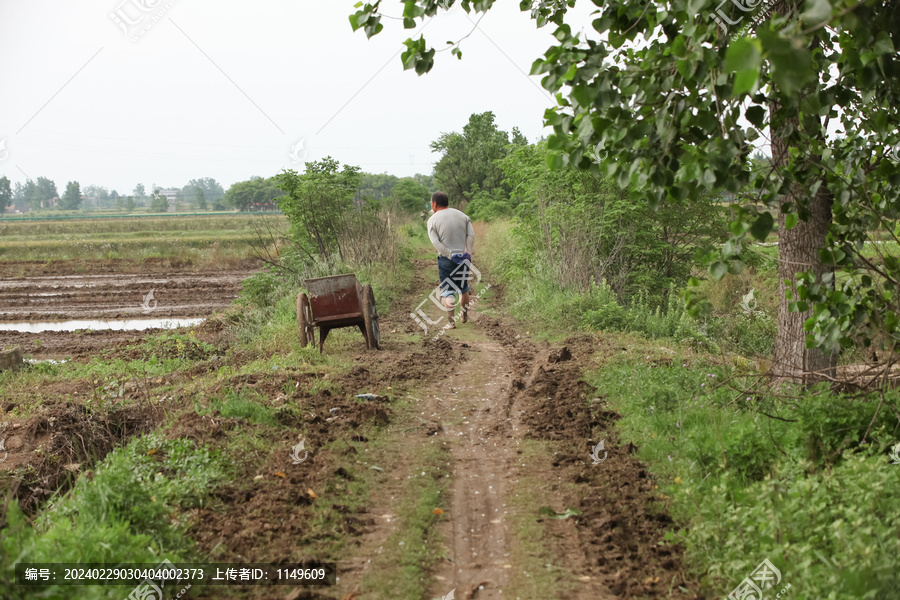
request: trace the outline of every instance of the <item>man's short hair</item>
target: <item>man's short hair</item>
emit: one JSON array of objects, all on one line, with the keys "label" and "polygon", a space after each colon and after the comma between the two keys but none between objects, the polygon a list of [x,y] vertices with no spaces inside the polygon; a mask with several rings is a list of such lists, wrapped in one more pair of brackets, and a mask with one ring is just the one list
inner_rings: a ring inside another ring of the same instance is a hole
[{"label": "man's short hair", "polygon": [[431,200],[437,205],[443,207],[449,207],[449,200],[447,194],[443,192],[439,191],[432,194]]}]

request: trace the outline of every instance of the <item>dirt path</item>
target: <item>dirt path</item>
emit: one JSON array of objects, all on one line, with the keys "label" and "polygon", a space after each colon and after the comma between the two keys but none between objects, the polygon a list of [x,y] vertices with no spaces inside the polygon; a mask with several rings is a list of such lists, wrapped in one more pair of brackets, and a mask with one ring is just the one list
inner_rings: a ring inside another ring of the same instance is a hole
[{"label": "dirt path", "polygon": [[[530,361],[522,361],[528,353],[510,343],[505,346],[494,338],[468,341],[471,358],[449,377],[431,389],[425,399],[425,411],[444,425],[440,435],[450,442],[452,480],[449,517],[443,528],[448,548],[447,558],[435,575],[434,595],[443,597],[450,589],[455,589],[457,598],[502,599],[515,567],[511,552],[516,536],[508,517],[513,484],[528,466],[518,458],[527,428],[522,424],[521,390],[529,385],[520,378],[533,376]],[[611,597],[606,590],[585,580],[581,582],[580,595],[599,599]],[[474,317],[472,327],[491,326],[496,338],[501,337],[499,323],[486,317]],[[569,568],[583,566],[586,561],[584,555],[566,557]],[[547,504],[556,504],[559,497],[548,489]],[[483,331],[476,337],[487,337]]]},{"label": "dirt path", "polygon": [[[511,322],[476,312],[471,322],[445,334],[428,352],[442,351],[454,357],[444,374],[434,372],[416,393],[418,427],[413,435],[431,437],[448,449],[450,485],[445,497],[445,513],[437,529],[443,545],[442,558],[431,571],[426,598],[485,599],[513,598],[530,599],[698,598],[696,583],[684,581],[679,550],[658,544],[673,522],[658,502],[656,486],[641,463],[633,458],[634,447],[618,448],[613,423],[619,416],[605,409],[602,399],[591,400],[587,387],[580,379],[595,349],[591,337],[575,338],[564,346],[532,341]],[[372,506],[376,525],[362,544],[343,593],[358,591],[366,570],[376,563],[367,560],[370,552],[377,552],[396,525],[395,505],[407,474],[402,463],[388,467],[399,474],[380,506]],[[607,439],[609,460],[598,466],[588,456],[602,433]],[[538,513],[542,505],[561,513],[571,507],[581,514],[561,521]],[[539,531],[537,543],[521,539],[523,522]],[[419,277],[428,281],[427,265],[418,264]],[[526,448],[531,443],[543,449],[536,455]],[[407,432],[411,423],[397,424]],[[367,598],[364,588],[358,598]]]},{"label": "dirt path", "polygon": [[448,545],[448,556],[436,575],[435,593],[443,597],[451,588],[461,592],[458,597],[467,598],[477,588],[482,588],[481,598],[497,598],[507,583],[511,564],[509,544],[513,535],[505,518],[509,514],[506,501],[509,494],[507,475],[512,468],[519,439],[509,412],[512,386],[508,375],[511,369],[510,359],[498,343],[478,341],[470,344],[470,352],[475,355],[452,375],[430,390],[424,399],[424,410],[434,419],[445,424],[440,434],[450,445],[452,487],[449,500],[449,519],[444,524],[444,536]]}]

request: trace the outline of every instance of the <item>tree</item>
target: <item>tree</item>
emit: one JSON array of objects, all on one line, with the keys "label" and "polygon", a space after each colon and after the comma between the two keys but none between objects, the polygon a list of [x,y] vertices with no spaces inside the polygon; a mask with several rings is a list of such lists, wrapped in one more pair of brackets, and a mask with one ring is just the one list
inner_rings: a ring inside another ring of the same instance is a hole
[{"label": "tree", "polygon": [[430,193],[436,190],[434,183],[434,175],[426,175],[417,173],[412,177],[416,182],[421,184],[427,188]]},{"label": "tree", "polygon": [[161,193],[161,189],[155,189],[151,197],[151,201],[149,209],[149,212],[154,213],[162,213],[167,212],[169,207],[168,203],[168,199],[165,195]]},{"label": "tree", "polygon": [[224,203],[240,211],[263,210],[273,210],[276,206],[275,199],[283,194],[276,183],[275,178],[265,179],[253,176],[250,180],[233,184],[224,195]]},{"label": "tree", "polygon": [[[743,206],[729,227],[730,239],[708,258],[710,274],[716,278],[742,270],[742,254],[753,239],[764,240],[778,221],[780,277],[784,296],[779,305],[774,374],[811,381],[832,371],[838,351],[860,339],[865,346],[878,338],[892,352],[900,341],[900,312],[894,299],[900,290],[900,260],[889,257],[873,261],[862,252],[872,232],[886,229],[900,212],[900,160],[890,160],[890,150],[900,144],[900,12],[890,0],[864,0],[848,5],[838,0],[782,0],[753,16],[739,3],[644,0],[629,3],[596,1],[591,30],[584,36],[565,22],[569,2],[521,2],[539,27],[553,23],[556,44],[535,62],[531,72],[543,75],[542,86],[557,95],[559,105],[545,114],[545,123],[555,130],[547,145],[557,153],[549,159],[554,166],[572,165],[601,172],[651,206],[690,198],[707,191],[736,193],[750,184],[757,192],[757,204]],[[407,41],[403,65],[424,74],[433,67],[434,50],[421,38]],[[454,1],[414,0],[406,1],[404,27],[454,5]],[[371,37],[381,30],[379,2],[362,5],[351,18],[351,25]],[[754,172],[749,159],[760,133],[769,135],[772,152],[772,169]],[[488,11],[494,2],[461,0],[464,11]],[[846,274],[838,286],[833,271],[840,268]],[[833,124],[847,136],[834,135]]]},{"label": "tree", "polygon": [[363,173],[356,198],[356,203],[361,204],[368,200],[382,200],[390,197],[399,179],[397,176],[386,173],[378,174]]},{"label": "tree", "polygon": [[60,202],[60,208],[63,210],[79,210],[82,200],[80,185],[77,181],[71,181],[67,183],[65,192]]},{"label": "tree", "polygon": [[38,177],[29,200],[32,208],[47,208],[53,205],[59,196],[55,183],[51,180],[45,177]]},{"label": "tree", "polygon": [[206,210],[208,205],[206,199],[206,195],[202,187],[198,185],[189,183],[181,189],[181,197],[190,205],[200,210]]},{"label": "tree", "polygon": [[136,203],[133,196],[128,196],[125,201],[125,211],[130,213],[134,211],[136,207]]},{"label": "tree", "polygon": [[300,174],[293,170],[286,170],[276,176],[275,180],[286,195],[277,199],[278,205],[291,223],[289,235],[298,246],[305,248],[310,247],[323,259],[330,259],[335,252],[340,256],[339,236],[341,224],[347,211],[353,208],[353,199],[356,194],[362,178],[359,167],[345,165],[341,168],[339,162],[329,156],[320,161],[306,163],[306,173]]},{"label": "tree", "polygon": [[191,180],[191,184],[195,185],[202,190],[206,201],[215,203],[224,197],[224,188],[213,178],[208,177],[197,180]]},{"label": "tree", "polygon": [[196,187],[196,205],[199,210],[207,210],[208,206],[206,199],[204,190],[200,187]]},{"label": "tree", "polygon": [[724,238],[727,213],[714,201],[711,193],[678,203],[668,203],[655,210],[639,199],[635,199],[609,179],[598,173],[569,167],[553,170],[547,165],[548,144],[544,141],[537,144],[518,147],[499,163],[512,188],[512,201],[501,206],[484,205],[483,211],[507,215],[508,206],[515,206],[518,217],[514,234],[524,242],[524,255],[536,258],[514,267],[528,272],[540,263],[548,265],[550,274],[560,286],[587,292],[595,285],[605,281],[623,304],[639,301],[658,306],[666,300],[672,285],[686,281],[695,265],[694,257],[699,252],[707,251]]},{"label": "tree", "polygon": [[391,197],[395,200],[404,211],[418,213],[427,207],[430,196],[429,191],[427,187],[411,178],[404,178],[398,180],[392,191]]},{"label": "tree", "polygon": [[141,200],[146,197],[145,187],[142,183],[138,183],[135,187],[133,192],[136,199]]},{"label": "tree", "polygon": [[13,201],[13,197],[11,188],[10,181],[6,176],[0,177],[0,215],[4,214],[7,207],[11,205]]},{"label": "tree", "polygon": [[85,197],[93,200],[97,208],[108,208],[110,203],[110,193],[105,187],[97,185],[88,185],[83,190]]},{"label": "tree", "polygon": [[13,203],[16,208],[24,212],[34,207],[33,200],[37,193],[37,187],[33,180],[28,179],[24,184],[17,182],[14,188],[13,199]]},{"label": "tree", "polygon": [[17,181],[13,188],[13,192],[12,196],[13,206],[15,209],[24,211],[28,204],[25,193],[25,185]]},{"label": "tree", "polygon": [[197,207],[201,210],[206,210],[209,202],[215,203],[224,197],[225,193],[221,185],[212,178],[191,179],[182,189],[182,196],[186,202]]},{"label": "tree", "polygon": [[[434,168],[434,176],[437,187],[448,193],[451,200],[462,205],[469,203],[479,191],[502,190],[507,196],[509,191],[503,182],[503,174],[496,162],[507,154],[507,147],[510,143],[510,135],[496,127],[494,113],[489,111],[484,113],[471,115],[467,124],[463,128],[462,133],[444,133],[430,146],[433,150],[443,155]],[[526,143],[525,138],[514,128],[513,139],[520,144]]]}]

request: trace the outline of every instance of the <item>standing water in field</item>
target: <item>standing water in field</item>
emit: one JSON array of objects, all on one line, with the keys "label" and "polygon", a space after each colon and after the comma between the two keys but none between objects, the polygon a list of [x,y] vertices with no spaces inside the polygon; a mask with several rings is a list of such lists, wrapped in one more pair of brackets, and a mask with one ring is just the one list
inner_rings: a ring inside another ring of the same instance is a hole
[{"label": "standing water in field", "polygon": [[12,322],[6,323],[0,322],[0,331],[12,331],[32,333],[39,333],[47,331],[61,332],[71,332],[79,330],[109,330],[120,331],[124,330],[139,331],[153,328],[170,329],[196,325],[202,322],[204,318],[155,318],[153,319],[121,319],[99,320],[73,320],[57,322]]}]

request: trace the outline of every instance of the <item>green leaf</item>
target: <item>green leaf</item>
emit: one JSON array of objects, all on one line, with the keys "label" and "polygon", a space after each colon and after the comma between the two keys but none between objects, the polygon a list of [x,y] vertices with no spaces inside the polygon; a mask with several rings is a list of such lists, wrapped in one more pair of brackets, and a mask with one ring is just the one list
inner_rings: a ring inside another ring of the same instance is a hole
[{"label": "green leaf", "polygon": [[785,225],[786,229],[791,229],[797,225],[798,221],[798,215],[795,213],[789,213],[785,215]]},{"label": "green leaf", "polygon": [[712,277],[716,280],[720,280],[727,274],[728,270],[728,265],[723,261],[716,261],[710,265],[709,270]]},{"label": "green leaf", "polygon": [[566,519],[572,516],[580,516],[582,512],[572,508],[567,508],[564,513],[558,513],[551,508],[545,506],[539,508],[539,513],[540,515],[555,519]]},{"label": "green leaf", "polygon": [[766,55],[773,81],[780,93],[786,96],[790,96],[798,94],[800,90],[814,79],[816,72],[816,67],[807,44],[803,39],[794,39],[779,36],[785,31],[776,31],[771,29],[763,28],[758,31],[759,38]]},{"label": "green leaf", "polygon": [[754,70],[758,71],[762,63],[761,46],[759,41],[755,39],[745,38],[741,38],[732,42],[727,49],[725,59],[725,69],[732,72],[736,72]]},{"label": "green leaf", "polygon": [[894,45],[890,37],[890,33],[883,29],[878,32],[875,39],[875,43],[873,47],[874,51],[879,54],[890,54],[895,52]]},{"label": "green leaf", "polygon": [[698,180],[701,173],[699,164],[694,157],[686,157],[681,169],[683,171],[685,179],[692,182]]},{"label": "green leaf", "polygon": [[742,220],[737,220],[729,223],[729,229],[735,237],[740,236],[744,234],[750,229],[750,225],[746,222]]},{"label": "green leaf", "polygon": [[808,0],[805,2],[806,10],[801,14],[801,19],[807,23],[816,25],[831,19],[832,13],[832,7],[829,0]]},{"label": "green leaf", "polygon": [[803,301],[798,301],[789,303],[789,312],[805,312],[809,310],[809,304]]},{"label": "green leaf", "polygon": [[839,265],[846,257],[846,253],[839,249],[826,249],[819,249],[819,258],[822,263],[828,265]]},{"label": "green leaf", "polygon": [[364,29],[368,39],[376,35],[382,31],[384,26],[379,22],[374,22],[374,23],[370,21],[369,23]]},{"label": "green leaf", "polygon": [[759,76],[762,59],[760,42],[755,39],[741,38],[732,42],[726,51],[725,64],[725,70],[736,73],[732,94],[735,97],[753,91]]},{"label": "green leaf", "polygon": [[759,241],[763,241],[768,237],[774,226],[774,220],[770,212],[764,212],[759,215],[750,228],[750,232],[753,237]]},{"label": "green leaf", "polygon": [[759,69],[754,70],[747,70],[737,72],[732,92],[732,97],[736,97],[746,93],[753,93],[759,76]]},{"label": "green leaf", "polygon": [[564,165],[564,161],[560,153],[555,152],[551,152],[547,154],[546,160],[549,167],[554,170],[562,169]]}]

